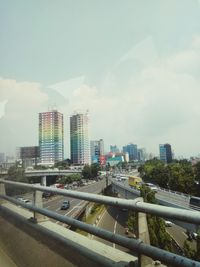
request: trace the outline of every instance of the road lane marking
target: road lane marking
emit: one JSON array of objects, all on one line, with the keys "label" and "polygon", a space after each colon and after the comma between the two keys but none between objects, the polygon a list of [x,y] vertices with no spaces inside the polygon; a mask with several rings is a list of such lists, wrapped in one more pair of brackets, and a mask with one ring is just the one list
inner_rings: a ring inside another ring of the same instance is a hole
[{"label": "road lane marking", "polygon": [[184,232],[182,232],[184,236],[186,236],[188,239],[188,235]]}]

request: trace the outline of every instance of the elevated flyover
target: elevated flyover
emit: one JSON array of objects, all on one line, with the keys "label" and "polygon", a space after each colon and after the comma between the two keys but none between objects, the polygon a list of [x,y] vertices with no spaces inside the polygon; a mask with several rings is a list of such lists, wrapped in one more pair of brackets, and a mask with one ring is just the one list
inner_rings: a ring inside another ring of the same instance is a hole
[{"label": "elevated flyover", "polygon": [[[140,199],[130,200],[123,199],[70,190],[54,189],[47,187],[16,182],[0,179],[0,217],[7,213],[7,217],[4,222],[15,213],[14,226],[20,230],[22,229],[30,235],[23,221],[34,229],[39,233],[40,229],[48,235],[58,239],[60,244],[68,246],[69,250],[64,253],[68,254],[69,264],[71,264],[70,255],[76,261],[75,266],[139,266],[143,267],[152,266],[162,266],[158,261],[149,263],[146,259],[137,261],[137,257],[128,255],[123,258],[123,254],[119,257],[118,251],[114,248],[114,256],[107,246],[102,248],[100,244],[92,243],[88,239],[82,242],[82,237],[78,234],[71,236],[70,231],[63,234],[61,228],[54,227],[46,217],[55,219],[80,229],[86,232],[127,248],[131,251],[137,253],[139,260],[144,256],[164,263],[168,266],[186,267],[191,266],[196,267],[200,267],[200,262],[195,261],[152,246],[148,244],[148,238],[145,234],[145,228],[144,217],[141,218],[143,223],[138,222],[142,227],[139,232],[144,239],[140,237],[131,239],[80,221],[74,219],[68,216],[64,216],[48,210],[42,207],[42,192],[53,192],[61,195],[103,204],[120,208],[124,208],[136,211],[140,213],[149,213],[157,216],[180,220],[200,225],[200,214],[196,211],[189,211],[186,213],[181,209],[165,207],[154,204],[144,203]],[[25,203],[19,200],[13,198],[6,195],[4,185],[9,184],[13,186],[32,189],[34,190],[34,205]],[[22,242],[26,246],[26,250],[20,249],[20,255],[29,253],[30,257],[34,250],[28,247],[27,237]],[[12,235],[5,235],[5,243],[8,239],[12,244]],[[33,236],[40,244],[41,240],[37,238],[37,233],[33,232]],[[48,246],[51,250],[52,246],[50,242]],[[4,231],[3,226],[0,231]],[[44,265],[34,265],[37,266],[46,266]],[[92,261],[93,265],[89,265]],[[68,266],[74,266],[72,265],[65,265]]]}]

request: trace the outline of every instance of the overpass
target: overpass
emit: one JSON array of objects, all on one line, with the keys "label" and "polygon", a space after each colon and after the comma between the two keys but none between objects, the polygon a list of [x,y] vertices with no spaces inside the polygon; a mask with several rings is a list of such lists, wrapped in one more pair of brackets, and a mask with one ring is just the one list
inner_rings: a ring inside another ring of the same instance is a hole
[{"label": "overpass", "polygon": [[[158,188],[158,192],[155,194],[155,198],[156,198],[159,204],[164,206],[182,209],[186,211],[191,210],[189,206],[189,202],[190,196],[188,195],[177,192],[172,191],[160,188]],[[140,196],[140,191],[134,188],[132,188],[127,184],[123,182],[119,182],[114,179],[110,179],[110,181],[112,185],[113,190],[117,192],[123,197],[127,199],[132,199],[136,198]],[[176,220],[172,220],[174,223],[186,229],[191,232],[197,232],[200,228],[198,225]]]},{"label": "overpass", "polygon": [[41,184],[45,186],[46,186],[47,177],[56,176],[64,176],[74,174],[81,174],[81,170],[63,170],[53,169],[49,169],[47,170],[26,170],[25,172],[25,176],[28,177],[41,177]]},{"label": "overpass", "polygon": [[[74,250],[74,259],[77,259],[77,252],[80,257],[84,257],[84,261],[90,261],[90,265],[81,265],[84,266],[91,266],[92,261],[94,266],[152,266],[159,265],[159,263],[152,262],[152,258],[170,266],[189,267],[187,266],[200,267],[200,262],[194,261],[186,258],[152,246],[148,244],[148,231],[145,226],[145,217],[141,214],[148,213],[162,217],[179,220],[189,223],[200,225],[200,213],[196,211],[187,211],[187,213],[182,209],[166,207],[162,207],[154,204],[143,203],[141,199],[130,200],[122,199],[99,195],[74,191],[70,190],[55,189],[47,187],[14,182],[6,180],[0,179],[0,196],[1,200],[0,215],[4,216],[6,212],[10,215],[15,213],[15,222],[21,219],[24,223],[27,222],[28,226],[36,231],[42,231],[49,235],[56,238],[64,243],[71,252]],[[53,192],[62,195],[98,203],[137,211],[142,216],[139,216],[139,228],[141,225],[143,229],[139,229],[139,239],[131,239],[79,221],[69,217],[58,214],[42,207],[42,192]],[[62,229],[63,231],[47,220],[46,217],[55,219],[67,224],[83,230],[91,234],[125,247],[137,253],[138,257],[121,255],[119,251],[115,250],[115,253],[108,248],[102,246],[97,243],[92,243],[76,233],[66,232],[71,230]],[[22,203],[22,202],[6,195],[4,184],[10,184],[10,185],[34,190],[34,205]],[[16,209],[20,209],[19,213],[16,216]],[[15,205],[23,207],[25,211]],[[21,218],[23,214],[26,214],[23,219]],[[31,220],[29,214],[32,213]],[[19,229],[21,224],[19,222]]]}]

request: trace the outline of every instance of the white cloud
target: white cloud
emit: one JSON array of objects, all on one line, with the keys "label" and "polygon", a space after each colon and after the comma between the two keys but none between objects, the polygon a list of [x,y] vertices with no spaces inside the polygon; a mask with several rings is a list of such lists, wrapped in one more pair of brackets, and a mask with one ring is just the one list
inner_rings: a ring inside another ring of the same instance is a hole
[{"label": "white cloud", "polygon": [[44,109],[44,105],[48,99],[48,96],[41,91],[41,87],[39,83],[23,82],[19,82],[15,80],[10,79],[6,79],[0,78],[0,101],[6,99],[7,99],[6,110],[5,116],[0,120],[1,131],[0,132],[0,150],[9,153],[14,153],[16,146],[31,145],[38,145],[38,113]]},{"label": "white cloud", "polygon": [[2,118],[5,114],[5,109],[7,102],[7,100],[3,100],[5,101],[1,101],[0,104],[0,118]]},{"label": "white cloud", "polygon": [[[129,142],[133,142],[153,153],[158,155],[158,144],[166,142],[171,143],[175,153],[187,156],[198,154],[200,146],[199,136],[200,130],[199,122],[200,114],[200,108],[199,104],[200,94],[199,62],[200,56],[200,36],[195,36],[187,48],[165,58],[157,55],[153,38],[148,38],[120,57],[118,61],[105,74],[105,79],[100,86],[86,84],[84,76],[79,77],[49,86],[53,90],[68,100],[61,103],[58,108],[65,115],[65,154],[69,155],[69,116],[76,110],[85,111],[89,109],[91,129],[91,139],[104,138],[107,149],[110,144],[116,144],[120,147]],[[42,92],[41,85],[37,83],[19,82],[7,79],[0,79],[0,101],[8,100],[5,116],[0,121],[5,129],[0,135],[0,140],[9,146],[12,139],[12,146],[37,144],[38,122],[37,114],[41,109],[46,110],[45,104],[48,100],[48,96]],[[6,146],[2,143],[1,150]]]}]

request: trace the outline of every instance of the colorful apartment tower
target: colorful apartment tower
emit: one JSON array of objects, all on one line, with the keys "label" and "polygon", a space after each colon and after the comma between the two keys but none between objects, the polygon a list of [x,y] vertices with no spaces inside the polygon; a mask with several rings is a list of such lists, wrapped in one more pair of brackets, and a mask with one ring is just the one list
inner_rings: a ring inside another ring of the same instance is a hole
[{"label": "colorful apartment tower", "polygon": [[70,140],[71,156],[71,160],[73,164],[78,165],[82,165],[89,164],[91,163],[90,156],[90,149],[88,119],[88,113],[82,114],[75,113],[77,114],[73,114],[70,118]]},{"label": "colorful apartment tower", "polygon": [[62,114],[56,110],[51,111],[39,113],[39,140],[40,156],[41,164],[44,165],[52,165],[57,162],[63,160],[64,145],[63,138],[63,114]]}]

